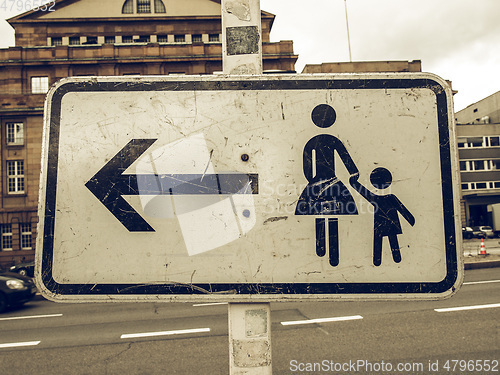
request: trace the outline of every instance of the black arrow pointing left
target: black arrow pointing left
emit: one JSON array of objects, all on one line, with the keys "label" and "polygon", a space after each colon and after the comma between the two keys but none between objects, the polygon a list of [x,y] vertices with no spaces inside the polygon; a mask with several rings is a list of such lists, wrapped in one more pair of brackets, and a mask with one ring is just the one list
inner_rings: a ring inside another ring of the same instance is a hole
[{"label": "black arrow pointing left", "polygon": [[157,139],[135,139],[131,141],[88,181],[85,185],[120,222],[131,232],[154,232],[154,230],[133,208],[122,196],[127,195],[211,195],[258,194],[258,175],[233,173],[221,174],[133,174],[129,175],[123,174]]},{"label": "black arrow pointing left", "polygon": [[[127,179],[134,175],[125,175],[122,173],[149,148],[157,139],[133,139],[124,147],[102,168],[88,181],[85,185],[96,197],[129,231],[154,232],[154,230],[133,208],[122,196],[126,194],[123,190],[123,185],[127,183]],[[137,189],[137,183],[134,188]],[[136,189],[136,196],[138,192]]]}]

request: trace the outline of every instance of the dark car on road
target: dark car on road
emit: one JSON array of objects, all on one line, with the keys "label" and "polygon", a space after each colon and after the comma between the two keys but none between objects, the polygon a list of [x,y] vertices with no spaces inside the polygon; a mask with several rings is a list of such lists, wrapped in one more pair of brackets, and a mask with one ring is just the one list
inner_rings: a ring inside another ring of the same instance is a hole
[{"label": "dark car on road", "polygon": [[20,263],[11,267],[10,268],[10,272],[14,272],[24,276],[34,277],[34,261],[30,261],[32,262]]},{"label": "dark car on road", "polygon": [[33,280],[29,277],[9,272],[0,273],[0,314],[9,307],[13,307],[20,306],[34,298],[37,290]]},{"label": "dark car on road", "polygon": [[470,227],[462,227],[462,234],[464,239],[470,239],[474,237],[474,232],[472,228]]},{"label": "dark car on road", "polygon": [[477,238],[488,238],[488,237],[492,238],[494,237],[494,233],[491,227],[489,226],[474,226],[473,229],[474,236]]}]

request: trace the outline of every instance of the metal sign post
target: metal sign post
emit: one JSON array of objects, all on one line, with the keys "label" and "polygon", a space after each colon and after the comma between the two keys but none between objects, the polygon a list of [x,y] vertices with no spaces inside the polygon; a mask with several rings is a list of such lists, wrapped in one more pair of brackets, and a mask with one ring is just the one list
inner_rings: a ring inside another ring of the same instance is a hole
[{"label": "metal sign post", "polygon": [[[270,303],[228,303],[230,371],[230,375],[263,375],[272,373],[271,353],[270,310]],[[262,50],[262,34],[260,0],[222,0],[221,4],[222,12],[223,60],[223,73],[227,75],[259,75],[263,73]]]}]

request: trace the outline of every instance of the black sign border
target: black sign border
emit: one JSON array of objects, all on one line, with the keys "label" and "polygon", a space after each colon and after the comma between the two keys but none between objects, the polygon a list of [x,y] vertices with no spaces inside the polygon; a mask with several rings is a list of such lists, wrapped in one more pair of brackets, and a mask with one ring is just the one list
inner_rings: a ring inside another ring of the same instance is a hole
[{"label": "black sign border", "polygon": [[[127,80],[93,80],[66,82],[57,87],[48,103],[47,109],[50,115],[49,141],[48,145],[44,216],[42,261],[40,270],[41,280],[48,291],[55,296],[127,296],[131,295],[148,296],[158,296],[219,295],[223,300],[225,296],[235,295],[246,296],[267,294],[271,300],[277,296],[310,295],[364,295],[429,294],[441,294],[453,289],[458,277],[457,241],[456,236],[451,152],[450,143],[455,141],[451,137],[450,130],[447,92],[440,83],[431,77],[404,78],[383,76],[370,78],[336,78],[298,79],[280,77],[276,79],[248,80],[229,79],[213,80],[172,80],[143,82]],[[282,90],[340,90],[391,89],[430,89],[436,96],[441,169],[446,259],[446,277],[440,282],[393,283],[239,283],[233,284],[223,283],[189,284],[172,283],[164,284],[64,284],[54,281],[52,273],[56,196],[61,108],[63,98],[67,93],[80,92],[122,92],[177,91]]]}]

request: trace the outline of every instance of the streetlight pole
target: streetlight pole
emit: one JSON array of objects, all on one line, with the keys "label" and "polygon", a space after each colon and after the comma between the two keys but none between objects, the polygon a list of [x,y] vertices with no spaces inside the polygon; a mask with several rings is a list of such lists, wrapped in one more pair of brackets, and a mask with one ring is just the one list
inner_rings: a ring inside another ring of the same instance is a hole
[{"label": "streetlight pole", "polygon": [[349,26],[348,17],[347,4],[347,0],[344,0],[345,10],[346,19],[347,35],[348,40],[349,56],[349,61],[352,62],[351,46],[350,37]]}]

